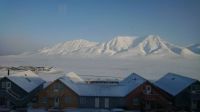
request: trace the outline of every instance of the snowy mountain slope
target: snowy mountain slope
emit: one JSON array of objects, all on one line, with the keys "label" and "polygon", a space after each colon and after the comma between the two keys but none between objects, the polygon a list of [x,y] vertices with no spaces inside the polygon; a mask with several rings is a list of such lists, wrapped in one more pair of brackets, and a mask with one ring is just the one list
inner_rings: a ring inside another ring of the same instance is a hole
[{"label": "snowy mountain slope", "polygon": [[187,48],[182,47],[175,45],[165,42],[165,44],[170,50],[179,55],[185,56],[196,55],[198,55],[194,53]]},{"label": "snowy mountain slope", "polygon": [[200,54],[200,44],[193,44],[187,47],[187,48],[193,52],[199,54]]},{"label": "snowy mountain slope", "polygon": [[77,40],[67,41],[63,43],[60,43],[50,48],[45,48],[41,50],[38,51],[42,54],[52,55],[59,54],[64,55],[69,54],[76,51],[77,50],[84,48],[91,47],[96,45],[99,43],[94,42],[90,42],[86,40],[81,39]]},{"label": "snowy mountain slope", "polygon": [[196,45],[192,46],[186,48],[177,46],[163,40],[158,36],[156,35],[150,35],[145,38],[141,38],[127,37],[128,36],[124,37],[123,36],[117,37],[109,41],[102,43],[92,42],[85,40],[80,39],[80,40],[67,41],[63,43],[60,43],[50,48],[45,48],[41,50],[39,50],[39,54],[48,55],[54,55],[75,56],[114,56],[127,57],[140,55],[145,56],[151,55],[168,56],[196,56],[199,51],[199,46]]}]

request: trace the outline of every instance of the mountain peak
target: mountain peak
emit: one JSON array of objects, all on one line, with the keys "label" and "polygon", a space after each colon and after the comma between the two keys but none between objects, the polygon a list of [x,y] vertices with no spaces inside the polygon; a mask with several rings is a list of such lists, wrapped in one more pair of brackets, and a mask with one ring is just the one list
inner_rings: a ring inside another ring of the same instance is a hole
[{"label": "mountain peak", "polygon": [[168,52],[169,52],[169,50],[165,44],[164,44],[159,36],[155,35],[150,35],[148,36],[140,43],[138,47],[139,47],[142,52],[146,55],[153,54],[157,54],[163,52],[161,53]]},{"label": "mountain peak", "polygon": [[115,38],[107,42],[106,42],[104,46],[107,48],[105,49],[113,50],[117,52],[123,50],[125,50],[132,46],[134,39],[133,37],[123,36],[119,36]]},{"label": "mountain peak", "polygon": [[114,56],[112,55],[119,56],[126,56],[145,55],[143,56],[152,55],[171,55],[180,56],[185,55],[183,56],[189,55],[193,55],[193,53],[200,54],[200,48],[199,44],[192,45],[188,47],[184,48],[185,47],[180,47],[164,41],[157,35],[149,35],[145,38],[139,38],[127,36],[118,36],[109,41],[103,43],[91,42],[87,40],[81,39],[74,40],[70,41],[67,41],[63,43],[60,43],[50,48],[46,48],[39,51],[40,54],[49,55],[55,55],[76,56]]},{"label": "mountain peak", "polygon": [[149,35],[144,39],[147,40],[154,40],[155,41],[156,40],[161,41],[161,39],[159,35]]}]

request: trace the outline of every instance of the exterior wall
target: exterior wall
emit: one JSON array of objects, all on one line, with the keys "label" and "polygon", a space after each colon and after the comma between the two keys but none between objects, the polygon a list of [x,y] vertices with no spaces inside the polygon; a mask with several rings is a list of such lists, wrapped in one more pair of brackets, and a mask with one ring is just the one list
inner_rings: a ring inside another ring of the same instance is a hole
[{"label": "exterior wall", "polygon": [[177,109],[182,110],[189,110],[190,104],[190,88],[189,87],[187,88],[177,95],[175,96],[173,102]]},{"label": "exterior wall", "polygon": [[[12,102],[9,104],[13,105],[18,106],[26,106],[25,97],[26,96],[29,94],[20,87],[8,79],[8,78],[5,77],[1,79],[0,82],[0,92],[1,92],[0,96],[2,99],[6,99],[5,103],[6,102],[9,102],[7,101]],[[11,84],[11,88],[7,89],[6,88],[2,88],[2,83],[4,82],[10,82]],[[12,92],[12,95],[7,92],[8,90],[11,94]]]},{"label": "exterior wall", "polygon": [[200,82],[198,81],[196,82],[190,86],[191,92],[190,96],[191,100],[190,105],[190,110],[200,111]]},{"label": "exterior wall", "polygon": [[[198,90],[193,90],[193,86],[197,86],[198,85],[200,87],[200,83],[198,81],[192,84],[188,87],[182,91],[182,92],[175,96],[173,102],[174,100],[174,105],[176,106],[178,110],[199,110],[200,106],[199,103],[200,105],[200,88]],[[194,108],[193,107],[193,102],[197,103],[195,105],[198,107]]]},{"label": "exterior wall", "polygon": [[[8,79],[8,78],[5,77],[1,79],[0,82],[0,99],[3,99],[1,100],[6,99],[4,100],[6,101],[2,101],[2,105],[3,103],[11,102],[11,105],[14,105],[16,107],[24,107],[30,102],[31,102],[32,99],[37,92],[42,88],[43,84],[42,84],[29,93],[28,93],[20,87]],[[13,94],[15,94],[14,96],[10,95],[10,93],[9,93],[8,93],[6,88],[2,88],[2,82],[10,82],[11,84],[11,88],[8,90],[13,92],[10,92]],[[19,97],[16,97],[17,96]]]},{"label": "exterior wall", "polygon": [[[39,107],[46,108],[77,108],[78,106],[78,97],[76,93],[74,92],[64,84],[58,80],[55,81],[46,88],[39,92],[36,97],[37,97],[37,100],[35,104],[34,105],[35,108]],[[60,102],[56,104],[55,101],[56,103],[57,97],[59,101],[57,102]]]},{"label": "exterior wall", "polygon": [[[79,104],[80,108],[102,108],[106,109],[119,108],[124,108],[124,98],[120,97],[100,97],[96,96],[98,97],[92,96],[81,96],[79,100]],[[95,99],[98,98],[99,100],[99,106],[97,106],[99,107],[95,106]]]},{"label": "exterior wall", "polygon": [[[125,99],[126,99],[125,106],[126,109],[142,110],[146,110],[163,109],[165,110],[171,108],[170,102],[169,101],[166,97],[160,90],[160,89],[157,88],[147,81],[147,82],[144,83],[138,87],[126,96]],[[151,90],[148,94],[147,91],[145,91],[147,86],[150,86],[151,88]]]},{"label": "exterior wall", "polygon": [[0,90],[4,91],[5,89],[6,91],[6,88],[2,88],[2,82],[10,82],[11,84],[11,88],[10,89],[17,94],[22,98],[28,94],[27,92],[17,85],[11,81],[7,78],[6,77],[0,80],[1,87],[0,88]]}]

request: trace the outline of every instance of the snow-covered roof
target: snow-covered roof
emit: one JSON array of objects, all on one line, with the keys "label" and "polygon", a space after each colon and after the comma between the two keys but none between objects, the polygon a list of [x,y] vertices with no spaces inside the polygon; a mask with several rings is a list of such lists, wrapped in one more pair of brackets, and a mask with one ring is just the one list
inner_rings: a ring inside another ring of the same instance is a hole
[{"label": "snow-covered roof", "polygon": [[14,83],[23,89],[27,92],[30,92],[43,83],[44,83],[44,79],[43,81],[39,76],[32,72],[33,71],[27,70],[29,71],[26,71],[14,74],[7,76],[6,77]]},{"label": "snow-covered roof", "polygon": [[98,84],[94,83],[90,84],[86,83],[76,83],[71,80],[66,76],[64,76],[58,79],[62,82],[67,86],[70,88],[79,95],[82,96],[105,96],[122,97],[127,95],[128,94],[140,85],[144,83],[146,80],[138,75],[134,73],[132,74],[117,84]]},{"label": "snow-covered roof", "polygon": [[190,85],[196,81],[197,80],[186,77],[173,73],[169,73],[167,74],[160,79],[154,83],[154,84],[160,88],[173,96],[175,96]]},{"label": "snow-covered roof", "polygon": [[80,77],[79,76],[79,75],[73,72],[69,72],[69,73],[65,75],[70,78],[70,79],[76,83],[84,83],[85,81]]}]

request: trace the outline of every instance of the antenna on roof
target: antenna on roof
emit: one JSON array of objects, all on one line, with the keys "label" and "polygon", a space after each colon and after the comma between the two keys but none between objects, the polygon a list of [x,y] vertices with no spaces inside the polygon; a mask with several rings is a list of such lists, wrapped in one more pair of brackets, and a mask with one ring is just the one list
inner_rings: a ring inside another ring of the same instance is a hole
[{"label": "antenna on roof", "polygon": [[7,75],[9,76],[10,75],[10,71],[8,67],[8,70]]}]

